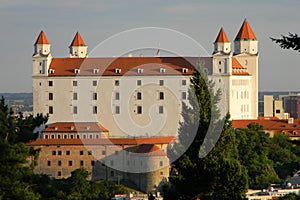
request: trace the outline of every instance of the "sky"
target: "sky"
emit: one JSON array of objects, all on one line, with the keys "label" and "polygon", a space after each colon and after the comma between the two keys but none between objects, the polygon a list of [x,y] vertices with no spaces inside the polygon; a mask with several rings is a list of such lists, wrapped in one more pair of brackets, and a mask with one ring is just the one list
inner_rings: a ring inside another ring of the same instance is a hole
[{"label": "sky", "polygon": [[44,31],[51,45],[51,52],[53,57],[68,57],[68,48],[76,32],[79,31],[88,47],[90,52],[99,44],[114,35],[130,29],[146,27],[158,27],[175,30],[187,35],[192,38],[211,54],[213,50],[213,43],[221,27],[223,27],[229,39],[233,41],[245,18],[248,20],[259,42],[259,91],[300,91],[300,53],[292,50],[284,50],[270,40],[270,37],[279,38],[282,34],[286,35],[290,32],[300,34],[300,0],[253,0],[249,1],[239,0],[187,0],[183,1],[179,0],[116,0],[112,1],[98,0],[53,0],[49,1],[27,0],[1,0],[0,7],[0,39],[1,45],[0,52],[1,68],[0,79],[0,93],[9,92],[32,92],[32,63],[33,45],[40,31]]}]

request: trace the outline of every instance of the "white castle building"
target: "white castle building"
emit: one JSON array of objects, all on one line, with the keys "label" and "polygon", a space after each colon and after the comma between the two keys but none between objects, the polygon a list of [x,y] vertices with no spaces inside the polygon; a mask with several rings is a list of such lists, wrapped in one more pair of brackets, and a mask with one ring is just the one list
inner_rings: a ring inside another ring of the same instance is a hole
[{"label": "white castle building", "polygon": [[214,50],[211,57],[118,57],[100,58],[88,57],[88,48],[78,32],[70,45],[69,57],[63,58],[53,58],[51,54],[50,45],[43,31],[39,35],[34,45],[33,64],[33,91],[34,115],[40,113],[49,114],[49,123],[60,122],[98,122],[108,129],[112,137],[142,136],[147,137],[176,135],[178,128],[182,101],[187,103],[188,90],[195,65],[200,61],[204,64],[204,69],[215,82],[217,87],[221,89],[226,101],[219,105],[227,107],[232,119],[256,119],[258,115],[258,42],[248,22],[245,19],[234,41],[234,52],[231,51],[231,44],[226,35],[225,31],[221,29],[214,43]]}]

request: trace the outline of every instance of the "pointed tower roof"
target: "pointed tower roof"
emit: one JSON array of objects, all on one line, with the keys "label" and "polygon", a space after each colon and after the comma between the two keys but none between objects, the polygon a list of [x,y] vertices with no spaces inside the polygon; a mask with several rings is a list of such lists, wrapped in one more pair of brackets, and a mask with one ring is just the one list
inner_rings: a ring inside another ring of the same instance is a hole
[{"label": "pointed tower roof", "polygon": [[257,40],[256,37],[253,32],[247,20],[245,19],[242,25],[242,26],[239,31],[235,39],[235,40],[252,39]]},{"label": "pointed tower roof", "polygon": [[221,28],[219,33],[215,41],[215,43],[222,42],[222,43],[226,42],[230,42],[229,41],[225,32],[223,29],[224,28]]},{"label": "pointed tower roof", "polygon": [[70,46],[86,46],[80,34],[78,33],[80,32],[77,32]]},{"label": "pointed tower roof", "polygon": [[35,43],[35,45],[38,44],[50,44],[46,36],[43,31],[41,31]]}]

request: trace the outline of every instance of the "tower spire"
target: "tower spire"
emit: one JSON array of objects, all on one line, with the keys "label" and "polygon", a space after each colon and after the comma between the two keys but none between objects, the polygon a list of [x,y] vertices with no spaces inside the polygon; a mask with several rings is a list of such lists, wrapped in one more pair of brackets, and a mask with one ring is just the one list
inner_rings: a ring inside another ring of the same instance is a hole
[{"label": "tower spire", "polygon": [[216,39],[214,43],[214,53],[217,53],[218,52],[227,54],[231,52],[231,44],[223,28],[221,28]]},{"label": "tower spire", "polygon": [[69,49],[70,47],[70,52],[69,57],[74,58],[86,58],[87,56],[87,46],[84,42],[79,32],[77,32],[74,38],[71,43]]},{"label": "tower spire", "polygon": [[43,31],[41,31],[34,45],[41,44],[50,44],[46,36]]},{"label": "tower spire", "polygon": [[78,33],[80,32],[77,32],[70,46],[86,46],[80,34]]},{"label": "tower spire", "polygon": [[215,43],[220,42],[229,42],[229,41],[225,32],[223,28],[221,28],[217,37],[215,41]]},{"label": "tower spire", "polygon": [[235,39],[236,40],[257,40],[255,34],[253,32],[251,27],[248,22],[246,18],[245,19]]}]

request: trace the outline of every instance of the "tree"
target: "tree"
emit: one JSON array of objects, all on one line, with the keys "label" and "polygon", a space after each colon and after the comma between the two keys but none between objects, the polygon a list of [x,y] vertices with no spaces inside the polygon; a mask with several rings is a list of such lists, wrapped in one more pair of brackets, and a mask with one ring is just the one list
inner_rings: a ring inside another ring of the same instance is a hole
[{"label": "tree", "polygon": [[24,120],[21,115],[19,118],[14,118],[11,111],[5,103],[3,96],[0,101],[0,170],[0,199],[38,199],[42,196],[35,191],[36,183],[32,183],[33,169],[37,160],[39,151],[34,149],[30,147],[25,146],[24,142],[29,141],[27,140],[21,139],[23,135],[23,124],[31,124],[30,128],[26,130],[33,135],[33,130],[35,126],[39,126],[43,122],[48,119],[41,116],[42,120],[39,122],[36,121],[36,118],[32,117],[31,119],[31,123],[27,123],[26,119]]},{"label": "tree", "polygon": [[278,43],[281,48],[286,49],[292,49],[296,51],[299,51],[300,53],[300,36],[299,36],[296,34],[289,33],[288,36],[284,36],[283,34],[281,39],[269,38],[276,43]]},{"label": "tree", "polygon": [[[216,105],[220,99],[220,91],[214,91],[214,86],[213,82],[208,80],[200,65],[191,79],[191,87],[189,91],[189,105],[183,104],[182,116],[184,121],[180,123],[179,134],[179,143],[176,143],[173,148],[169,149],[168,153],[170,157],[178,156],[179,153],[182,153],[184,146],[188,144],[191,137],[196,129],[196,134],[190,146],[179,159],[174,162],[173,167],[174,172],[170,177],[171,186],[165,187],[165,199],[174,199],[174,195],[178,199],[195,199],[199,197],[202,199],[240,199],[244,197],[247,187],[247,178],[245,168],[239,164],[236,145],[234,140],[235,138],[231,130],[231,125],[229,114],[223,120],[213,120],[219,118],[219,113]],[[221,133],[218,142],[205,158],[200,156],[207,153],[208,149],[202,148],[200,149],[201,145],[209,146],[214,144],[213,137],[220,131]],[[208,131],[210,126],[214,127]]]}]

